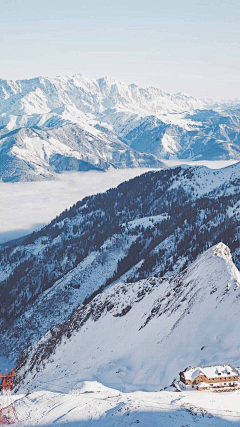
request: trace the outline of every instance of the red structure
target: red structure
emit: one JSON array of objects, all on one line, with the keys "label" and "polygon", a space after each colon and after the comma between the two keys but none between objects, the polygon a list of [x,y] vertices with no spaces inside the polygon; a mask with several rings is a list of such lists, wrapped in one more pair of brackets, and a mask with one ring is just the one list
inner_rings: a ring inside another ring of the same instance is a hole
[{"label": "red structure", "polygon": [[4,374],[0,371],[0,385],[2,392],[2,394],[6,399],[4,406],[0,405],[0,425],[7,425],[14,424],[19,422],[16,410],[12,399],[11,392],[12,389],[14,385],[14,381],[17,375],[16,374],[14,370],[14,368],[12,368],[12,370],[8,373]]}]

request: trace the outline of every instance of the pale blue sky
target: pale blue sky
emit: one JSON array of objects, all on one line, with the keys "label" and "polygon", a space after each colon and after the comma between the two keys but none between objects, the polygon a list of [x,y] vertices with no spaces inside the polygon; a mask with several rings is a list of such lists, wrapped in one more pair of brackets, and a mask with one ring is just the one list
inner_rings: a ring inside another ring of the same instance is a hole
[{"label": "pale blue sky", "polygon": [[81,73],[89,77],[100,77],[108,75],[129,83],[133,82],[141,86],[156,86],[165,91],[172,92],[182,91],[200,97],[235,98],[240,96],[240,0],[70,0],[0,0],[0,77],[13,79],[28,78],[40,75],[48,76]]}]

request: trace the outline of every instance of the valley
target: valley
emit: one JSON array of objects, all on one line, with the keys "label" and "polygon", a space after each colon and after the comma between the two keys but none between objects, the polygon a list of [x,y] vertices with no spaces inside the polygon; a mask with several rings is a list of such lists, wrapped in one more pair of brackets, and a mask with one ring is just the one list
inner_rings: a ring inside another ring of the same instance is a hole
[{"label": "valley", "polygon": [[[67,172],[59,174],[56,180],[9,183],[0,183],[0,197],[1,201],[0,220],[0,244],[19,238],[39,229],[64,210],[69,208],[80,199],[84,197],[103,192],[110,188],[114,187],[127,180],[151,170],[147,168],[115,169],[112,168],[104,172],[95,171],[75,172]],[[236,163],[236,160],[209,161],[169,160],[164,160],[167,167],[178,166],[182,164],[193,165],[200,165],[215,169],[226,167]]]}]

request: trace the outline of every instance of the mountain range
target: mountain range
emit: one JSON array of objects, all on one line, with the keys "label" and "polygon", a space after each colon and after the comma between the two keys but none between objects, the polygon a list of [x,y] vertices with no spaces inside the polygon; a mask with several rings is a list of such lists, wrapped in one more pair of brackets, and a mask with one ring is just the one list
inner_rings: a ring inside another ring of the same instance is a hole
[{"label": "mountain range", "polygon": [[160,168],[164,166],[162,159],[172,158],[202,160],[240,159],[240,104],[239,100],[229,101],[199,100],[182,93],[171,95],[153,87],[142,89],[133,84],[122,83],[111,78],[89,79],[78,74],[71,77],[63,76],[51,78],[41,77],[27,80],[11,81],[0,79],[0,178],[4,181],[55,179],[57,173],[64,171],[79,170],[83,171],[94,169],[103,171],[109,168],[144,167]]}]

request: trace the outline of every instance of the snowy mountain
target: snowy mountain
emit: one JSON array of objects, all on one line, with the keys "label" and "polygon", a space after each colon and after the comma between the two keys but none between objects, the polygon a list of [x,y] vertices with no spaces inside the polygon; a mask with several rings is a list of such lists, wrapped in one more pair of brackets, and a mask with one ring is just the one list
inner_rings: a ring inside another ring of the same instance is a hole
[{"label": "snowy mountain", "polygon": [[53,110],[67,105],[76,108],[84,113],[100,114],[104,114],[105,110],[114,109],[131,111],[136,114],[144,114],[152,112],[161,113],[176,113],[195,110],[203,107],[206,103],[181,93],[173,95],[165,93],[158,89],[152,87],[145,89],[138,88],[135,84],[130,85],[120,82],[108,77],[97,79],[89,79],[79,74],[77,74],[71,77],[63,76],[52,78],[40,77],[28,80],[14,81],[0,80],[0,110],[3,114],[16,116],[21,115],[32,116],[30,115],[48,113]]},{"label": "snowy mountain", "polygon": [[225,169],[211,170],[205,167],[178,167],[144,174],[102,194],[86,198],[61,214],[47,226],[25,238],[0,248],[0,294],[2,302],[1,309],[1,355],[18,358],[21,351],[26,347],[36,343],[54,325],[65,322],[81,304],[87,303],[100,291],[117,282],[135,282],[153,276],[159,277],[177,275],[209,247],[221,241],[225,242],[231,250],[234,262],[240,267],[239,255],[240,226],[239,183],[239,163]]},{"label": "snowy mountain", "polygon": [[79,74],[70,77],[64,76],[52,78],[39,77],[34,79],[17,81],[0,80],[0,177],[5,181],[52,179],[62,170],[86,170],[93,169],[106,170],[111,166],[119,168],[142,166],[161,167],[163,163],[158,159],[172,157],[198,159],[240,159],[239,148],[239,118],[238,101],[226,103],[195,99],[182,93],[171,95],[153,87],[142,89],[133,84],[129,85],[110,78],[88,79]]},{"label": "snowy mountain", "polygon": [[58,172],[75,170],[76,171],[99,170],[103,171],[111,167],[119,168],[136,167],[161,167],[165,165],[153,155],[141,153],[130,148],[109,132],[103,132],[95,128],[89,131],[77,125],[70,124],[66,124],[56,128],[21,128],[10,132],[6,135],[2,135],[1,139],[0,154],[0,174],[3,181],[19,181],[49,179],[53,179]]},{"label": "snowy mountain", "polygon": [[[21,425],[94,425],[114,427],[121,425],[166,426],[206,425],[226,426],[240,420],[238,408],[239,392],[209,395],[205,392],[184,391],[176,393],[171,383],[187,365],[229,363],[240,368],[238,331],[240,279],[240,162],[224,169],[214,170],[199,166],[182,166],[146,173],[105,192],[81,200],[40,230],[0,247],[0,326],[0,359],[7,357],[10,364],[17,362],[16,407]],[[23,128],[12,133],[35,132]],[[41,138],[41,128],[35,128],[37,137]],[[0,397],[0,405],[5,406],[4,396]],[[59,129],[51,128],[57,137]]]},{"label": "snowy mountain", "polygon": [[239,316],[240,274],[233,262],[229,248],[221,242],[204,252],[201,256],[180,274],[169,278],[152,278],[133,283],[117,283],[94,297],[89,302],[79,306],[65,323],[53,327],[33,348],[28,356],[22,357],[18,368],[19,380],[23,389],[27,386],[33,389],[36,383],[53,382],[57,384],[59,378],[65,377],[69,387],[73,388],[79,381],[86,379],[99,381],[109,386],[129,391],[143,389],[156,390],[161,386],[168,386],[180,370],[190,365],[225,363],[231,363],[239,367]]},{"label": "snowy mountain", "polygon": [[204,110],[185,115],[185,123],[178,123],[176,120],[168,123],[153,116],[147,118],[138,126],[125,135],[123,140],[129,144],[132,148],[154,154],[160,158],[169,158],[173,156],[183,159],[203,160],[234,159],[240,159],[240,109],[228,110],[221,110]]}]

